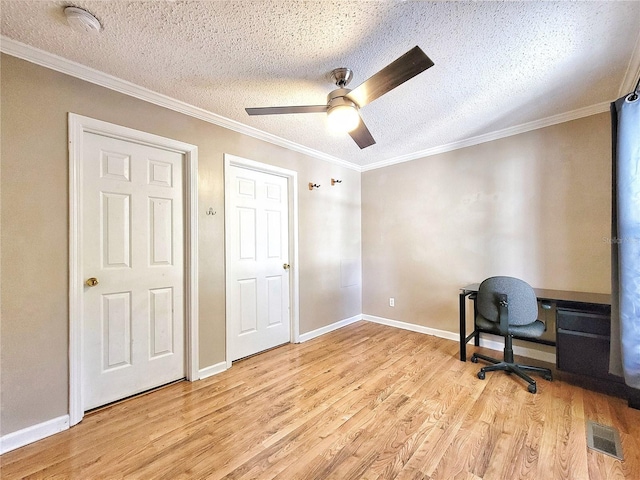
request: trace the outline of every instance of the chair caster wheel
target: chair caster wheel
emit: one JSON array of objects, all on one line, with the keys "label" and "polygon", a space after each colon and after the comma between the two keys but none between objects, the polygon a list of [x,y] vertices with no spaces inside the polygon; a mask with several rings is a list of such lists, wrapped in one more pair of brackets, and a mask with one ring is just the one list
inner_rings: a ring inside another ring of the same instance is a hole
[{"label": "chair caster wheel", "polygon": [[536,394],[537,390],[537,386],[534,384],[530,384],[528,387],[528,391],[533,394]]},{"label": "chair caster wheel", "polygon": [[477,377],[482,380],[486,379],[485,378],[485,372],[481,371],[479,373],[478,371]]},{"label": "chair caster wheel", "polygon": [[544,375],[543,378],[548,381],[552,381],[552,375]]},{"label": "chair caster wheel", "polygon": [[474,355],[473,355],[470,360],[473,363],[478,363],[478,358]]}]

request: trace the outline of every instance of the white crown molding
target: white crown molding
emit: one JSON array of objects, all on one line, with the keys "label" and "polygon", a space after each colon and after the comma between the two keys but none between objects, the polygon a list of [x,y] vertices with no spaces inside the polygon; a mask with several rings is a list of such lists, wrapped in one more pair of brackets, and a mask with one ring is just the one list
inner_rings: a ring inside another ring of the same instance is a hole
[{"label": "white crown molding", "polygon": [[603,102],[601,103],[545,118],[508,128],[469,138],[405,155],[400,156],[363,166],[361,170],[364,172],[435,155],[504,138],[550,126],[609,111],[610,107],[610,102]]},{"label": "white crown molding", "polygon": [[[364,172],[488,142],[592,115],[609,111],[610,102],[605,102],[497,131],[369,164],[361,166],[307,147],[180,101],[129,82],[0,35],[0,51],[13,56],[130,96],[228,129],[269,143],[347,168],[360,172]],[[640,35],[620,89],[622,95],[632,90],[640,73]]]},{"label": "white crown molding", "polygon": [[14,40],[4,36],[0,36],[0,51],[7,54],[86,81],[127,95],[231,130],[263,141],[353,170],[360,171],[362,167],[358,165],[293,142],[194,106],[113,76]]},{"label": "white crown molding", "polygon": [[618,93],[618,97],[621,97],[633,91],[640,76],[640,32],[639,32],[630,60]]}]

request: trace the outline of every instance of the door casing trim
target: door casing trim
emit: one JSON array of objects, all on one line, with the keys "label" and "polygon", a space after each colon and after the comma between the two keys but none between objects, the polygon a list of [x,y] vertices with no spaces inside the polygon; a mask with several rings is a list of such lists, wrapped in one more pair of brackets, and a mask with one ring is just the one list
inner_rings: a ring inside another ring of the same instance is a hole
[{"label": "door casing trim", "polygon": [[185,283],[185,368],[187,380],[194,381],[199,379],[198,289],[198,152],[197,146],[79,115],[69,112],[68,118],[69,166],[69,425],[73,426],[81,421],[84,415],[82,378],[83,304],[82,251],[82,222],[81,207],[83,199],[82,184],[82,169],[83,133],[92,133],[131,142],[170,150],[184,155],[184,243],[185,265],[184,279]]},{"label": "door casing trim", "polygon": [[[229,261],[226,257],[227,235],[229,231],[229,188],[230,176],[229,167],[234,166],[288,178],[289,216],[289,255],[291,267],[290,272],[290,342],[299,344],[299,277],[298,244],[298,189],[297,172],[283,168],[251,160],[230,154],[224,153],[225,200],[225,287],[228,280],[228,274],[227,270]],[[225,314],[225,327],[226,331],[225,340],[225,356],[227,368],[231,368],[232,364],[229,346],[231,341],[229,323],[229,315]],[[227,295],[225,291],[225,313],[228,308]]]}]

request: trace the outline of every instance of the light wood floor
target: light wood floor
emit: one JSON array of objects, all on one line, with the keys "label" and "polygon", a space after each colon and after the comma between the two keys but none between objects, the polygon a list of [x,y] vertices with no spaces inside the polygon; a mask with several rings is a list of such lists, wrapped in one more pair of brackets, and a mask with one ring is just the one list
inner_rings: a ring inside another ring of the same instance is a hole
[{"label": "light wood floor", "polygon": [[[90,414],[77,427],[1,456],[1,479],[23,478],[134,479],[210,478],[215,479],[394,479],[398,480],[473,479],[640,479],[640,411],[627,408],[625,400],[582,389],[554,379],[552,383],[539,379],[537,395],[528,394],[525,384],[512,375],[490,372],[484,382],[475,377],[479,365],[457,360],[457,342],[370,323],[362,321],[303,344],[284,346],[239,362],[222,374],[194,383],[182,382]],[[585,418],[616,427],[621,433],[625,461],[586,449]]]}]

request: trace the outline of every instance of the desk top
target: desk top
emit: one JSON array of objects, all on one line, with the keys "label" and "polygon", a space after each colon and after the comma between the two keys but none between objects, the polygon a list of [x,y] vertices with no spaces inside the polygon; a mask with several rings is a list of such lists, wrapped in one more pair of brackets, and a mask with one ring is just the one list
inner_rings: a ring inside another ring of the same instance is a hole
[{"label": "desk top", "polygon": [[[534,288],[538,300],[561,301],[596,304],[605,305],[611,305],[611,295],[607,294],[583,292],[565,291]],[[466,286],[460,289],[462,293],[468,294],[477,292],[479,288],[479,283],[475,283]]]}]

